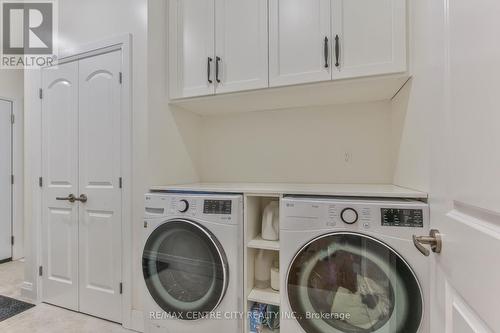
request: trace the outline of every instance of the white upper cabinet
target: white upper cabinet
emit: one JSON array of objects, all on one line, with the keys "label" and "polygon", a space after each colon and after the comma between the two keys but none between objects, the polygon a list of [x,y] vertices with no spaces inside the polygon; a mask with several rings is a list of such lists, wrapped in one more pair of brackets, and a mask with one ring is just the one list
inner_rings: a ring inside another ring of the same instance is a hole
[{"label": "white upper cabinet", "polygon": [[216,32],[216,51],[215,55],[216,93],[222,93],[268,87],[268,30],[267,26],[268,18],[267,0],[216,0],[215,22]]},{"label": "white upper cabinet", "polygon": [[170,92],[172,98],[178,98],[198,96],[268,87],[268,15],[267,0],[171,0],[169,5],[170,15],[170,54]]},{"label": "white upper cabinet", "polygon": [[[169,68],[170,98],[175,99],[308,83],[397,73],[407,77],[407,29],[406,0],[169,0]],[[357,93],[360,87],[355,86],[358,81],[351,81],[342,87]],[[385,97],[386,91],[378,97]],[[390,94],[396,93],[391,88]]]},{"label": "white upper cabinet", "polygon": [[332,52],[334,56],[333,79],[348,78],[402,72],[407,71],[406,60],[406,0],[332,0],[332,41]]},{"label": "white upper cabinet", "polygon": [[215,92],[214,77],[215,61],[214,57],[215,39],[214,15],[215,11],[215,5],[214,0],[171,0],[169,7],[170,15],[169,32],[170,42],[169,63],[170,93],[173,98],[189,97],[214,94]]},{"label": "white upper cabinet", "polygon": [[270,86],[279,86],[327,80],[331,80],[331,5],[330,0],[269,0],[270,30],[269,50],[270,60]]}]

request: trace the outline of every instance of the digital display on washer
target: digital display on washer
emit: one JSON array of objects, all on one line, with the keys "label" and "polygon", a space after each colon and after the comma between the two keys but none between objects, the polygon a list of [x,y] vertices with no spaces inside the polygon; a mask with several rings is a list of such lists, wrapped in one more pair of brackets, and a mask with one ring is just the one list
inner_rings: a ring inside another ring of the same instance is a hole
[{"label": "digital display on washer", "polygon": [[385,208],[381,209],[382,222],[382,226],[401,227],[408,227],[423,228],[423,210],[419,209],[401,209]]},{"label": "digital display on washer", "polygon": [[232,201],[230,200],[205,200],[204,203],[204,214],[222,214],[227,215],[231,214],[232,210]]}]

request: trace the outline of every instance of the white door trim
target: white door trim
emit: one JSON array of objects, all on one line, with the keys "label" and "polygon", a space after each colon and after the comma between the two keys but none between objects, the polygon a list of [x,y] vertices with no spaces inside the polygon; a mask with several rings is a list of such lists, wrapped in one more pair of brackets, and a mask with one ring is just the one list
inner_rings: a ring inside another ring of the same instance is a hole
[{"label": "white door trim", "polygon": [[[122,71],[123,75],[122,86],[122,131],[121,135],[122,141],[122,176],[123,180],[122,197],[122,265],[123,287],[122,310],[123,326],[129,328],[132,323],[132,263],[134,258],[132,252],[132,182],[132,112],[132,34],[124,34],[80,46],[70,50],[61,52],[58,62],[70,62],[117,50],[122,50]],[[41,164],[42,160],[41,151],[41,100],[36,104],[32,97],[31,105],[35,110],[30,111],[34,116],[32,121],[31,128],[36,130],[31,140],[33,152],[31,155],[34,160],[31,167],[32,171],[30,182],[33,193],[33,204],[32,229],[29,234],[33,240],[30,254],[33,259],[26,263],[32,267],[27,268],[36,276],[34,284],[30,289],[25,288],[24,295],[33,297],[35,301],[41,302],[41,294],[42,280],[38,273],[38,267],[42,264],[41,251],[41,232],[40,228],[42,212],[42,192],[37,180],[42,175]],[[41,88],[41,71],[37,72],[36,76],[38,88]],[[35,94],[31,90],[28,94]]]},{"label": "white door trim", "polygon": [[12,172],[14,176],[14,183],[12,187],[12,236],[14,236],[15,243],[12,249],[12,260],[18,260],[24,257],[24,171],[23,167],[24,163],[24,121],[23,102],[19,99],[15,99],[3,96],[0,96],[0,100],[12,103],[12,111],[15,121],[12,127]]}]

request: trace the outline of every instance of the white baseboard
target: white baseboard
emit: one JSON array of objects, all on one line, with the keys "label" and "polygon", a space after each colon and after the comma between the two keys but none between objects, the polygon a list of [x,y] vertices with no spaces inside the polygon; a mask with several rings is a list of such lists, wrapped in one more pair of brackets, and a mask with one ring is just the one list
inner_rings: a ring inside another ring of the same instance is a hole
[{"label": "white baseboard", "polygon": [[34,301],[36,301],[36,296],[34,292],[33,284],[30,282],[24,281],[21,287],[21,296],[26,299]]}]

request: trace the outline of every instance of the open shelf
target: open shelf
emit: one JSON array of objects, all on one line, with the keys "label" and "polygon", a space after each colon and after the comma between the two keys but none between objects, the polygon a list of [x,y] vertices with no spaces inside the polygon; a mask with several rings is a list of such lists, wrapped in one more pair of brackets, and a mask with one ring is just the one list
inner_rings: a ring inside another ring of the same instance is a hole
[{"label": "open shelf", "polygon": [[280,295],[279,291],[276,291],[270,288],[266,289],[263,289],[253,288],[248,297],[249,302],[250,301],[273,305],[280,306]]},{"label": "open shelf", "polygon": [[[272,202],[278,202],[278,206],[282,196],[279,192],[266,192],[256,189],[256,192],[251,191],[245,194],[245,246],[244,250],[245,254],[245,295],[247,295],[245,306],[245,311],[249,311],[253,303],[258,303],[276,306],[281,306],[281,293],[270,288],[257,288],[255,284],[255,268],[256,258],[262,255],[261,259],[267,261],[271,255],[274,259],[273,265],[279,264],[280,241],[270,241],[262,239],[262,221],[264,212],[267,206]],[[249,320],[245,317],[245,333],[249,333]],[[279,330],[271,330],[265,327],[263,333],[279,333]]]},{"label": "open shelf", "polygon": [[270,241],[262,239],[261,235],[259,235],[249,242],[247,246],[250,248],[257,249],[261,249],[275,251],[279,251],[280,249],[280,242],[278,241]]}]

